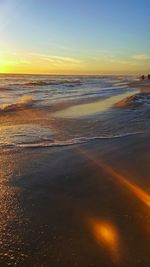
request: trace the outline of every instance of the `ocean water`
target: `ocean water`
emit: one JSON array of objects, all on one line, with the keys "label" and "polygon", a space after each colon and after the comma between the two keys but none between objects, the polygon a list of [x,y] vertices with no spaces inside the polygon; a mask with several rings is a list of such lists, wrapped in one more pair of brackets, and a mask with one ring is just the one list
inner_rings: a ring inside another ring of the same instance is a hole
[{"label": "ocean water", "polygon": [[133,76],[61,76],[39,75],[1,75],[0,76],[0,146],[7,147],[19,147],[23,148],[34,147],[42,147],[68,145],[86,142],[101,138],[116,138],[123,135],[138,134],[148,132],[150,129],[149,123],[150,113],[150,94],[144,94],[138,95],[133,99],[132,104],[125,108],[114,108],[114,104],[118,101],[128,96],[134,95],[138,93],[137,88],[130,88],[129,83],[138,79]]},{"label": "ocean water", "polygon": [[2,93],[0,100],[0,110],[7,109],[11,109],[11,105],[13,107],[14,104],[19,103],[27,105],[30,105],[32,101],[36,102],[40,101],[40,105],[46,105],[64,100],[70,100],[94,97],[108,95],[112,95],[120,93],[120,89],[126,88],[126,82],[130,81],[130,77],[123,77],[109,76],[105,77],[99,76],[58,76],[20,75],[0,75],[0,89]]}]

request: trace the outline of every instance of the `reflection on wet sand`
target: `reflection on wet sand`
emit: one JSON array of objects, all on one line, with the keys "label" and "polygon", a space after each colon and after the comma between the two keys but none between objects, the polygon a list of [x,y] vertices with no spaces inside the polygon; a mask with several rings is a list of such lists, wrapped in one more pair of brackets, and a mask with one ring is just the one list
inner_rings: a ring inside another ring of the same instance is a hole
[{"label": "reflection on wet sand", "polygon": [[110,256],[114,262],[117,262],[121,260],[121,253],[122,255],[121,248],[120,235],[118,229],[109,221],[99,220],[92,217],[88,219],[88,223],[93,236],[96,241],[100,247],[105,249],[110,255]]},{"label": "reflection on wet sand", "polygon": [[[20,194],[20,190],[16,187],[13,187],[11,183],[15,172],[16,176],[20,167],[17,163],[14,156],[10,153],[10,155],[6,150],[4,154],[2,149],[0,152],[0,211],[0,251],[0,260],[3,262],[7,262],[7,266],[15,266],[21,264],[25,257],[26,257],[22,250],[23,243],[22,234],[20,230],[25,223],[19,201],[18,199]],[[5,265],[0,265],[3,266]]]},{"label": "reflection on wet sand", "polygon": [[124,93],[120,95],[110,97],[106,99],[94,102],[95,103],[82,104],[73,106],[68,108],[61,111],[56,112],[52,115],[55,117],[66,118],[76,118],[93,115],[94,114],[99,112],[103,112],[112,107],[115,103],[119,102],[125,98],[129,97],[135,94],[137,92],[135,91],[132,92]]},{"label": "reflection on wet sand", "polygon": [[[1,150],[0,160],[1,176],[1,188],[0,197],[2,197],[1,210],[0,230],[1,262],[0,266],[27,266],[64,267],[68,266],[81,267],[97,267],[101,266],[116,267],[135,267],[140,266],[145,267],[149,267],[149,233],[147,230],[147,225],[149,228],[149,209],[142,200],[135,189],[138,185],[130,186],[125,181],[125,177],[120,178],[119,174],[106,164],[102,164],[99,158],[105,158],[107,162],[113,162],[118,165],[118,169],[127,168],[127,172],[133,174],[133,178],[148,187],[149,183],[143,173],[143,169],[146,169],[145,175],[149,173],[148,156],[149,154],[148,139],[137,135],[129,137],[110,140],[103,140],[89,144],[67,148],[35,149],[9,149]],[[136,166],[138,166],[139,180],[134,171]],[[130,155],[128,153],[132,143],[133,149]],[[129,164],[130,160],[135,154],[134,161]],[[132,191],[128,198],[128,191]],[[111,153],[111,157],[108,156],[107,152]],[[142,163],[146,161],[147,165]],[[139,166],[137,162],[141,162]]]},{"label": "reflection on wet sand", "polygon": [[120,183],[130,190],[134,195],[138,199],[143,202],[146,206],[150,207],[150,195],[143,190],[141,188],[134,184],[128,181],[128,179],[115,171],[112,167],[105,163],[101,160],[97,158],[93,155],[89,154],[87,151],[83,150],[80,149],[81,154],[83,155],[89,160],[93,163],[94,163],[97,168],[100,168],[100,170],[103,170],[112,177],[114,178]]}]

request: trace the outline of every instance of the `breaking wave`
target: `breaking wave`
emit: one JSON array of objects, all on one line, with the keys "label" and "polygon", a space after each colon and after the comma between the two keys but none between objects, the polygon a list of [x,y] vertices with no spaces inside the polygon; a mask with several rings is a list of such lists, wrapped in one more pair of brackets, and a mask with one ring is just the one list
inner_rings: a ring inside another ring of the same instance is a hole
[{"label": "breaking wave", "polygon": [[20,97],[18,101],[15,103],[1,104],[0,107],[0,112],[7,112],[19,110],[27,107],[31,107],[32,106],[34,101],[32,97],[33,96],[25,95],[21,97]]},{"label": "breaking wave", "polygon": [[130,96],[120,101],[114,105],[114,107],[121,108],[135,108],[142,107],[144,105],[148,105],[146,106],[150,105],[150,93],[139,93],[141,94],[136,94],[132,96]]},{"label": "breaking wave", "polygon": [[41,80],[32,81],[24,84],[25,86],[30,87],[41,86],[56,85],[61,85],[72,86],[76,86],[81,85],[81,81],[78,79],[64,79],[60,80],[59,79],[55,80],[49,80],[45,81]]}]

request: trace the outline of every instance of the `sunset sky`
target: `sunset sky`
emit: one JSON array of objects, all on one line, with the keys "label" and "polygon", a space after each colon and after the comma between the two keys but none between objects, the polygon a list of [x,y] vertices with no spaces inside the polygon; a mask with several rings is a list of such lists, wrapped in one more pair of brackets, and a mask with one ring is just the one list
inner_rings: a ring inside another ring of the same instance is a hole
[{"label": "sunset sky", "polygon": [[128,0],[124,1],[120,0],[0,0],[0,72],[17,73],[45,73],[68,74],[95,74],[140,73],[150,72],[150,0]]}]

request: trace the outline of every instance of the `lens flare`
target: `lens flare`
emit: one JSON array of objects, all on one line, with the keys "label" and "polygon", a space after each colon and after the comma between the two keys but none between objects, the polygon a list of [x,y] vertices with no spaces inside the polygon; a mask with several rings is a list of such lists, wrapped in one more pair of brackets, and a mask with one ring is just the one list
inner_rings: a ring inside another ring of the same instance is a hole
[{"label": "lens flare", "polygon": [[141,188],[134,184],[128,181],[128,179],[122,175],[118,173],[110,166],[103,162],[103,161],[88,153],[87,151],[83,150],[80,149],[80,153],[83,155],[94,164],[98,167],[97,168],[104,171],[112,177],[114,178],[123,185],[131,191],[134,195],[138,199],[147,206],[150,207],[150,195],[143,190]]},{"label": "lens flare", "polygon": [[88,220],[88,224],[95,240],[101,248],[102,248],[108,252],[113,261],[119,261],[121,257],[121,252],[120,235],[116,227],[110,222],[105,221],[101,220],[98,220],[94,218],[89,218]]}]

